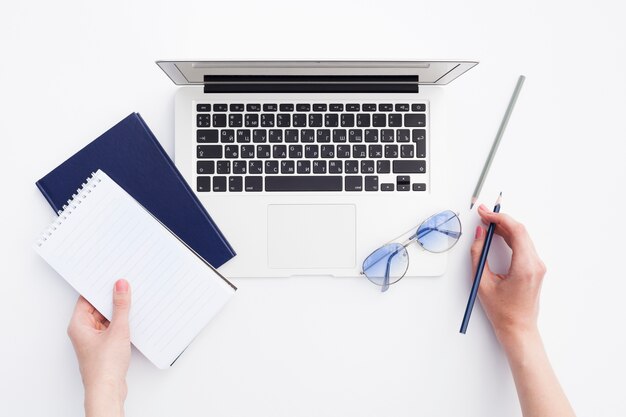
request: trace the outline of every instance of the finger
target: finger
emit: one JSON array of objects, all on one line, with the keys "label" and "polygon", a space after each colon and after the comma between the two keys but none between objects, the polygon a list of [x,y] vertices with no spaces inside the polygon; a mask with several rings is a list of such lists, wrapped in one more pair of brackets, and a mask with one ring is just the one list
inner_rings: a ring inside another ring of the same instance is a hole
[{"label": "finger", "polygon": [[128,325],[128,321],[131,303],[131,295],[129,283],[125,279],[120,279],[115,284],[113,294],[113,310],[112,319],[109,328],[115,331],[123,332],[127,334],[129,332]]},{"label": "finger", "polygon": [[[478,225],[475,231],[475,238],[470,249],[471,258],[472,262],[472,269],[475,275],[483,249],[485,241],[486,232],[484,228]],[[485,266],[483,270],[482,278],[488,277],[489,280],[495,276],[491,271],[488,262],[485,262]],[[482,279],[481,284],[482,286]]]},{"label": "finger", "polygon": [[483,205],[480,205],[478,212],[482,220],[487,224],[492,224],[490,223],[496,224],[495,233],[503,237],[508,246],[512,248],[515,251],[526,251],[533,247],[530,238],[523,225],[515,220],[510,216],[504,213],[495,213]]}]

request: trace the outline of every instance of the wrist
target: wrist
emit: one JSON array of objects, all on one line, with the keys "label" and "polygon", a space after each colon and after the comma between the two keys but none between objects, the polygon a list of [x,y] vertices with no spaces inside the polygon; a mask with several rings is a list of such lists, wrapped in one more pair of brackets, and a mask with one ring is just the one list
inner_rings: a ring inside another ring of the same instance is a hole
[{"label": "wrist", "polygon": [[89,384],[85,383],[85,407],[86,417],[115,416],[124,416],[124,406],[127,390],[125,381],[120,381],[106,380]]},{"label": "wrist", "polygon": [[522,326],[513,327],[496,331],[496,335],[501,345],[509,357],[510,356],[522,351],[526,348],[531,345],[541,344],[541,337],[538,329],[536,325],[526,327]]}]

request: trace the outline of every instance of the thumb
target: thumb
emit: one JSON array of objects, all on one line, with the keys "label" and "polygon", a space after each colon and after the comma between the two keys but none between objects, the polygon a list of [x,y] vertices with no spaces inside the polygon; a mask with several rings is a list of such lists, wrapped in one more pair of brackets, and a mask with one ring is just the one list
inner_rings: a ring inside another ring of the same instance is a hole
[{"label": "thumb", "polygon": [[113,311],[111,323],[109,327],[116,331],[123,331],[128,332],[128,322],[131,303],[131,295],[129,282],[123,279],[119,279],[115,284],[113,294]]},{"label": "thumb", "polygon": [[[475,238],[471,246],[470,252],[471,256],[472,266],[472,271],[475,273],[472,277],[473,280],[477,268],[484,245],[485,241],[486,232],[484,228],[479,225],[476,229],[475,234]],[[483,273],[483,277],[492,275],[488,262],[486,262],[485,267]]]}]

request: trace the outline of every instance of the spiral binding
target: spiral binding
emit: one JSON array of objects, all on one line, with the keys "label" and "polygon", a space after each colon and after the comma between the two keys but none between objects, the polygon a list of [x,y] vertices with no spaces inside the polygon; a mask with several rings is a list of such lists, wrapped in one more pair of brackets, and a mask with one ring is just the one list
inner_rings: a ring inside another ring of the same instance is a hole
[{"label": "spiral binding", "polygon": [[86,179],[67,202],[58,213],[58,217],[48,228],[37,242],[37,246],[41,247],[71,214],[75,210],[79,207],[86,198],[97,186],[102,180],[101,178],[97,177],[95,172],[92,172],[90,176],[86,178]]}]

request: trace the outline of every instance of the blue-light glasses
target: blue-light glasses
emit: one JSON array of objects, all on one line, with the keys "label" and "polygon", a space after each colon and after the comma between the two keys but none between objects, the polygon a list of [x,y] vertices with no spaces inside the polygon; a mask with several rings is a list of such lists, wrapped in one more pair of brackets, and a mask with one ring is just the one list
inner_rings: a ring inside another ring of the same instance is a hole
[{"label": "blue-light glasses", "polygon": [[406,273],[409,263],[408,253],[406,247],[416,241],[427,251],[435,253],[440,253],[451,249],[458,241],[462,233],[461,223],[457,213],[450,210],[445,210],[428,218],[418,226],[415,232],[403,243],[388,243],[371,253],[364,261],[362,267],[362,273],[373,283],[381,287],[381,291],[385,292],[391,284],[398,282]]}]

